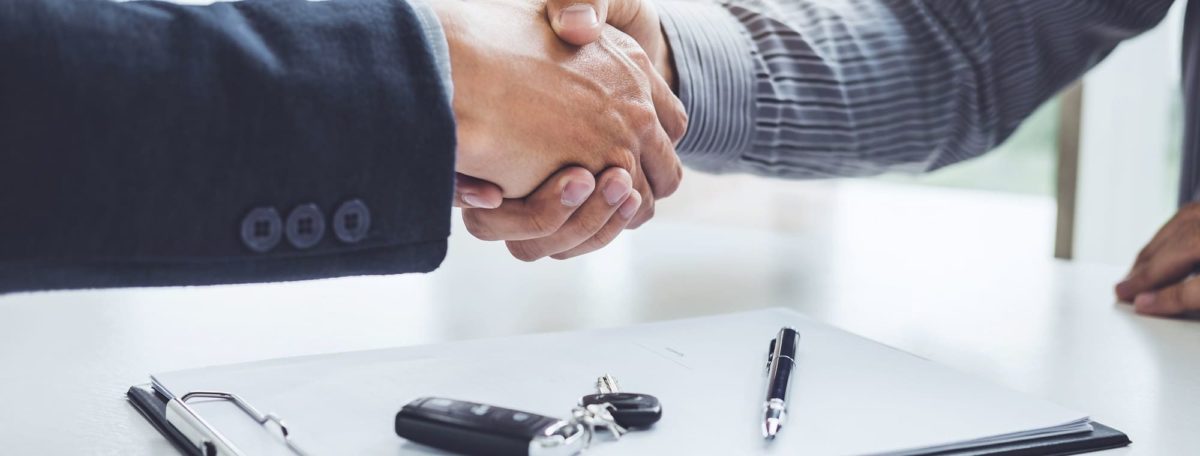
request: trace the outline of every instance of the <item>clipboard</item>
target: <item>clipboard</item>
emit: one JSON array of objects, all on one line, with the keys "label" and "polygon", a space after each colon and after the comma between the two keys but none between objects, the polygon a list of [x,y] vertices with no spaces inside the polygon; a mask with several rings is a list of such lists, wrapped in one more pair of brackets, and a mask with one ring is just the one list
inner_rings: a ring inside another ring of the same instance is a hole
[{"label": "clipboard", "polygon": [[290,433],[282,419],[272,414],[263,414],[235,394],[223,392],[201,391],[187,393],[179,398],[169,398],[156,390],[151,384],[132,386],[127,393],[127,398],[131,405],[182,453],[188,456],[234,456],[245,455],[232,442],[206,421],[187,404],[192,399],[211,399],[228,401],[234,404],[264,428],[264,432],[272,432],[271,425],[275,427],[283,445],[299,456],[310,455],[289,439]]},{"label": "clipboard", "polygon": [[[355,385],[349,388],[377,390],[379,385],[354,384],[353,377],[362,373],[343,373],[364,362],[371,364],[374,360],[415,359],[423,363],[421,367],[436,367],[431,360],[435,354],[461,353],[464,348],[486,347],[499,354],[511,347],[522,347],[530,343],[546,348],[585,338],[593,340],[610,337],[614,340],[634,339],[646,335],[654,336],[630,342],[632,346],[654,348],[654,337],[669,339],[680,334],[688,334],[699,330],[708,331],[715,327],[725,327],[740,320],[752,321],[761,326],[782,319],[791,319],[813,335],[809,339],[825,338],[835,345],[853,345],[855,350],[869,352],[878,358],[870,361],[889,360],[904,363],[916,363],[917,374],[952,377],[963,375],[948,370],[930,362],[896,350],[808,320],[791,311],[773,310],[673,322],[658,323],[608,330],[528,336],[507,339],[462,342],[442,345],[305,357],[297,359],[268,361],[244,365],[193,370],[199,373],[199,380],[187,382],[188,372],[155,375],[153,384],[132,386],[127,395],[130,402],[147,420],[183,454],[209,456],[259,454],[264,452],[256,450],[251,453],[237,447],[226,435],[227,429],[216,427],[192,406],[210,401],[227,402],[237,407],[224,406],[244,417],[236,419],[237,428],[243,433],[256,428],[270,444],[278,446],[278,451],[269,451],[270,454],[332,454],[342,447],[326,445],[319,451],[314,451],[304,436],[341,443],[345,436],[336,429],[328,429],[308,421],[302,430],[289,427],[283,418],[301,416],[312,411],[298,404],[279,399],[265,400],[263,391],[272,390],[261,382],[245,384],[242,377],[266,374],[265,378],[279,378],[293,394],[291,400],[300,400],[302,393],[311,398],[312,394],[287,379],[306,377],[289,375],[297,366],[337,377],[332,384],[328,379],[318,382],[320,388],[328,388],[332,385]],[[1120,447],[1131,444],[1129,438],[1118,430],[1093,421],[1086,421],[1085,426],[1067,426],[1024,439],[1003,441],[1003,435],[998,435],[968,448],[944,449],[933,447],[915,450],[887,451],[836,451],[836,446],[810,454],[859,454],[950,455],[1050,455],[1074,454]],[[391,412],[376,416],[383,423],[376,423],[384,430],[372,435],[372,440],[383,441],[386,445],[373,447],[383,453],[395,454],[397,450],[403,451],[409,444],[387,431],[391,424],[391,416],[404,402],[398,395],[379,406]],[[597,449],[623,455],[625,448],[646,453],[646,443],[658,441],[660,450],[663,441],[670,443],[681,435],[668,429],[661,429],[638,433],[639,442],[609,444]],[[679,398],[672,399],[659,393],[662,389],[660,385],[645,391],[654,393],[664,400],[664,421],[657,424],[670,426],[672,407],[681,415],[695,415],[679,409],[684,408]],[[872,432],[878,434],[899,429],[916,429],[891,419],[883,419],[883,424],[852,431],[864,436]],[[1000,390],[1001,400],[1023,402],[1019,411],[1030,410],[1033,414],[1043,401]],[[709,339],[696,339],[693,346],[677,345],[674,349],[690,352],[708,347],[724,347],[726,341]],[[507,395],[495,395],[491,401],[486,397],[461,397],[467,399],[524,409],[521,402],[497,402],[511,397]],[[551,390],[532,388],[521,395],[527,401],[534,395],[553,395]],[[657,357],[674,356],[669,353],[648,352],[642,364],[662,361]],[[354,401],[354,396],[335,400],[325,397],[320,402],[336,407],[337,402]],[[976,379],[966,379],[979,384],[966,386],[998,389]],[[260,412],[272,408],[283,409],[282,416]],[[195,386],[221,384],[232,388],[207,388],[202,390]],[[537,413],[554,415],[544,407],[529,409]],[[250,389],[233,391],[232,385],[251,385]],[[159,383],[163,377],[167,384],[177,389],[173,392]],[[853,402],[853,398],[838,398],[832,403]],[[541,402],[557,404],[564,398],[558,397]],[[1075,415],[1067,413],[1053,419],[1065,419]],[[665,369],[682,369],[663,362]],[[793,434],[803,434],[799,429],[786,429]],[[301,444],[296,442],[294,433],[300,434]],[[564,371],[576,371],[578,366],[572,366]],[[611,365],[616,361],[605,360],[604,365]],[[770,334],[764,331],[763,338],[769,339]],[[754,341],[753,346],[758,346],[764,341]],[[695,417],[682,416],[677,421]],[[759,368],[757,361],[748,364]],[[432,394],[440,394],[440,391],[426,391]],[[1057,406],[1045,405],[1051,411]],[[356,453],[358,449],[351,448],[349,452]],[[333,394],[347,395],[334,390]],[[743,452],[754,449],[743,447]],[[507,360],[498,360],[503,365]],[[568,392],[575,387],[566,387]],[[442,372],[434,368],[431,372]],[[320,415],[329,414],[323,410]],[[547,348],[542,351],[554,352]],[[233,423],[227,419],[226,424]],[[642,350],[636,347],[631,350]]]}]

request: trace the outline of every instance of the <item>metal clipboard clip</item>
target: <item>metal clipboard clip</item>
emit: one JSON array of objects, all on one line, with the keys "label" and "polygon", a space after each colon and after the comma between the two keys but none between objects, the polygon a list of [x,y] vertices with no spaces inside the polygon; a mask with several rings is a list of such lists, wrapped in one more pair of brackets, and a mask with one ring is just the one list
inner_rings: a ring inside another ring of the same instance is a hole
[{"label": "metal clipboard clip", "polygon": [[217,399],[231,402],[266,429],[272,429],[272,424],[277,428],[282,440],[293,453],[300,456],[309,456],[290,437],[288,429],[281,418],[271,413],[263,414],[247,402],[235,394],[212,391],[193,391],[178,397],[172,397],[166,404],[166,421],[183,435],[197,450],[202,456],[241,456],[245,455],[225,437],[200,416],[195,410],[188,405],[188,401],[194,399]]}]

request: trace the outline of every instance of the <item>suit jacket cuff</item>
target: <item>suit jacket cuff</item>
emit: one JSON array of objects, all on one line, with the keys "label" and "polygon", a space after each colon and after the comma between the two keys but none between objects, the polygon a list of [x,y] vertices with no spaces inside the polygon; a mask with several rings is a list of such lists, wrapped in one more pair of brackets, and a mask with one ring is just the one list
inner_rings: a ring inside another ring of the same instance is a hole
[{"label": "suit jacket cuff", "polygon": [[450,59],[447,39],[441,24],[433,9],[426,0],[408,0],[422,26],[423,31],[435,60],[437,70],[443,83],[447,100],[452,103],[453,93]]}]

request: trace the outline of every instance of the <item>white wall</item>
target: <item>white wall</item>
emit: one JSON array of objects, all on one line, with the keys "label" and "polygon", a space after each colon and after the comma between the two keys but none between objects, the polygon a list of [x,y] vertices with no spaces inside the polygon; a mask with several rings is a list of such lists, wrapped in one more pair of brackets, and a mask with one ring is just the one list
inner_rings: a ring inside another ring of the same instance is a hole
[{"label": "white wall", "polygon": [[1179,128],[1171,123],[1170,106],[1179,98],[1179,67],[1182,14],[1186,2],[1179,2],[1162,26],[1122,45],[1086,77],[1081,124],[1080,162],[1075,233],[1075,258],[1080,261],[1128,265],[1141,248],[1174,211],[1178,163],[1170,160]]}]

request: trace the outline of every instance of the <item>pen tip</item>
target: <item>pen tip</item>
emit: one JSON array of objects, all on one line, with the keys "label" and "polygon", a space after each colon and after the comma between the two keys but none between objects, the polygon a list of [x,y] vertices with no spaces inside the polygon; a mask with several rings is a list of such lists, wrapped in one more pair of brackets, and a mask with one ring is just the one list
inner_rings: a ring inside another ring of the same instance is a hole
[{"label": "pen tip", "polygon": [[781,427],[781,421],[777,419],[767,419],[764,423],[763,433],[765,438],[771,440],[775,438],[779,431]]}]

